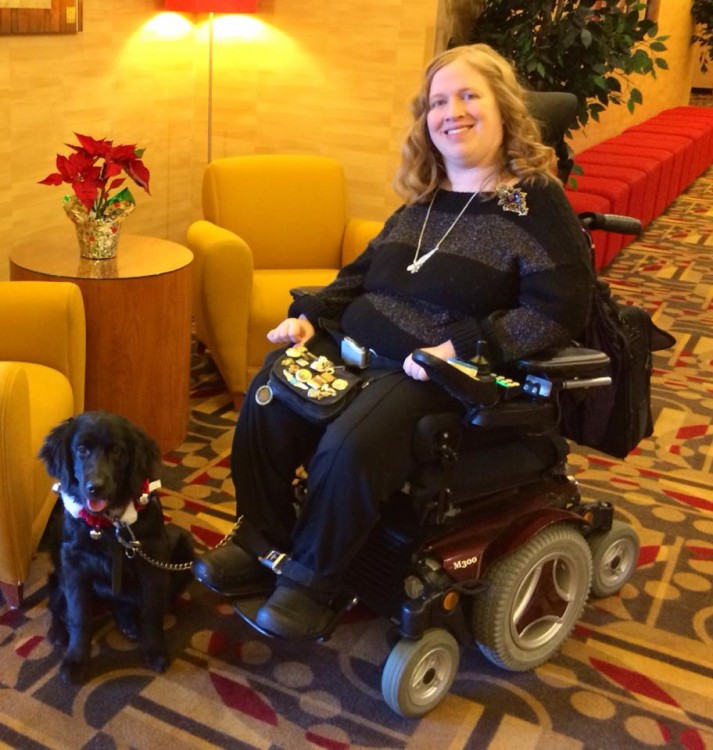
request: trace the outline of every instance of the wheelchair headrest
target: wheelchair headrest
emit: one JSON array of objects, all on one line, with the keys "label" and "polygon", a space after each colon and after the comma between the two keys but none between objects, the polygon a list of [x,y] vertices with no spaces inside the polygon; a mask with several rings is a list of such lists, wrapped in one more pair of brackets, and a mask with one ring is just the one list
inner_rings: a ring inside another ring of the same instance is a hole
[{"label": "wheelchair headrest", "polygon": [[540,124],[543,143],[554,148],[557,156],[559,177],[562,182],[566,183],[573,165],[569,150],[565,141],[565,135],[569,127],[574,124],[578,101],[577,96],[569,92],[534,92],[527,92],[527,106],[530,113]]},{"label": "wheelchair headrest", "polygon": [[527,92],[527,105],[531,115],[540,123],[544,143],[554,147],[563,139],[568,128],[573,125],[578,104],[578,98],[571,92]]}]

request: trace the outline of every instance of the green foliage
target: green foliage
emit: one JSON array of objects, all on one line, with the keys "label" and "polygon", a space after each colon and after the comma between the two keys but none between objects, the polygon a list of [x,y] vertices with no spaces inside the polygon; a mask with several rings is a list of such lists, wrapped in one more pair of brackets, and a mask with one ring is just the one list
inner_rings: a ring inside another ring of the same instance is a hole
[{"label": "green foliage", "polygon": [[492,46],[514,62],[520,75],[533,89],[543,91],[570,91],[578,96],[577,126],[584,126],[591,119],[596,121],[609,104],[624,104],[631,113],[642,100],[642,95],[629,78],[633,74],[650,75],[655,78],[657,69],[667,70],[668,64],[661,54],[666,51],[666,36],[658,36],[658,25],[644,17],[645,4],[634,0],[486,0],[482,13],[473,22],[467,43],[483,42]]},{"label": "green foliage", "polygon": [[696,28],[691,40],[692,43],[698,42],[700,46],[699,62],[700,68],[704,73],[707,72],[709,63],[713,62],[713,0],[694,0],[691,11]]}]

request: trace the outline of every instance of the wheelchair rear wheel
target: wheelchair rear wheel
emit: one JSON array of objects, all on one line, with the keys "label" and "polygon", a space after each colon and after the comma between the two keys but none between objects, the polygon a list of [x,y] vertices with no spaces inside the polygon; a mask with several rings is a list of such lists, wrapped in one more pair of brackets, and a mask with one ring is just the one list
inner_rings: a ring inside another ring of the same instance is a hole
[{"label": "wheelchair rear wheel", "polygon": [[614,520],[609,531],[592,534],[587,540],[591,551],[593,562],[593,576],[591,592],[593,596],[603,598],[617,593],[630,578],[636,568],[640,546],[638,536],[634,530],[629,525],[618,520]]},{"label": "wheelchair rear wheel", "polygon": [[419,717],[424,715],[438,704],[447,694],[457,673],[460,659],[460,650],[457,640],[447,631],[440,628],[434,628],[425,631],[419,640],[401,639],[392,650],[384,666],[382,676],[382,694],[387,705],[395,712],[406,717]]},{"label": "wheelchair rear wheel", "polygon": [[486,571],[485,578],[490,587],[474,600],[473,633],[481,651],[494,664],[512,671],[525,671],[544,663],[555,653],[570,634],[580,616],[588,597],[592,578],[592,561],[589,545],[575,526],[560,523],[543,529],[525,544],[496,562]]}]

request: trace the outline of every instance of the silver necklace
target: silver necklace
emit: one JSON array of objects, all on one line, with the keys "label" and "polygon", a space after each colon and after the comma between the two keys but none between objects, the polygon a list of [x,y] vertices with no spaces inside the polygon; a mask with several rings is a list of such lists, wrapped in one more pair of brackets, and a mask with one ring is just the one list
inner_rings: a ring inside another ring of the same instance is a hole
[{"label": "silver necklace", "polygon": [[430,202],[421,230],[419,237],[416,251],[412,262],[408,265],[406,270],[413,274],[417,273],[426,261],[438,251],[441,245],[456,225],[478,193],[474,192],[464,206],[453,222],[433,248],[423,256],[420,255],[424,234],[438,190],[436,190]]}]

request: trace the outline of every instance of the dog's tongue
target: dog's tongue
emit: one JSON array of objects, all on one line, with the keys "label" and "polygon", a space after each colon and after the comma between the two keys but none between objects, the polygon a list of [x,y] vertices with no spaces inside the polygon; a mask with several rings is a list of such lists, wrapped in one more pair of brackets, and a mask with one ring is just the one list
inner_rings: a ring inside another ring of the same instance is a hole
[{"label": "dog's tongue", "polygon": [[91,499],[91,498],[87,500],[87,504],[89,508],[89,510],[95,513],[99,513],[103,511],[107,505],[107,501],[103,499]]}]

